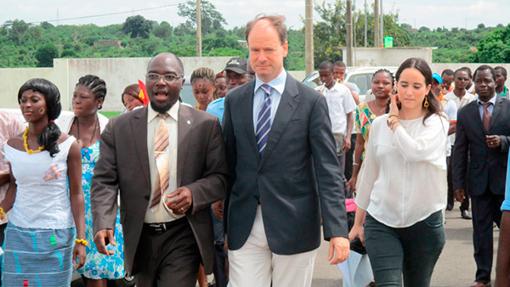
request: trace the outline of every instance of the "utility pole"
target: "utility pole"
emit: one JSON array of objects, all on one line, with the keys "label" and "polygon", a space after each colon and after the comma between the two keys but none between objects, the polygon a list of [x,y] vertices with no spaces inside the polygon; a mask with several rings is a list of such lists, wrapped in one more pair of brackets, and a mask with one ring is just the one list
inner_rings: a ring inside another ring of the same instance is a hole
[{"label": "utility pole", "polygon": [[374,3],[374,47],[380,47],[380,29],[379,24],[380,26],[379,14],[380,10],[379,5],[379,0],[375,0]]},{"label": "utility pole", "polygon": [[196,56],[198,57],[202,57],[202,31],[201,26],[202,21],[201,12],[202,12],[201,5],[201,0],[196,0]]},{"label": "utility pole", "polygon": [[368,9],[366,0],[364,0],[364,10],[365,14],[364,29],[364,47],[367,47],[368,45]]},{"label": "utility pole", "polygon": [[352,22],[353,24],[352,17],[352,2],[351,0],[347,0],[346,3],[346,33],[347,31],[346,40],[346,54],[347,54],[345,59],[347,67],[348,66],[353,66],[353,31]]},{"label": "utility pole", "polygon": [[383,1],[381,0],[380,3],[380,15],[379,13],[380,21],[380,35],[379,40],[380,38],[380,44],[379,42],[380,47],[384,47],[384,43],[383,45],[384,39],[384,16],[383,5]]},{"label": "utility pole", "polygon": [[313,34],[313,0],[306,0],[305,9],[305,68],[306,74],[311,73],[314,69],[314,57]]}]

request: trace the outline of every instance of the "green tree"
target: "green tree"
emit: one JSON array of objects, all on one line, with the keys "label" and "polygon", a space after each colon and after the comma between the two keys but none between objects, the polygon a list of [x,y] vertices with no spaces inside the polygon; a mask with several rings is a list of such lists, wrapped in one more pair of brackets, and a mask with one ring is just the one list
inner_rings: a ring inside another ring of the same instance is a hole
[{"label": "green tree", "polygon": [[334,3],[328,3],[325,1],[315,7],[316,12],[319,14],[320,19],[314,27],[314,51],[315,49],[314,57],[315,63],[319,63],[325,60],[335,60],[340,59],[342,54],[341,47],[345,45],[346,24],[345,19],[345,4],[343,0],[335,0]]},{"label": "green tree", "polygon": [[510,24],[503,28],[497,28],[491,32],[483,39],[479,43],[477,47],[477,51],[472,57],[475,62],[494,63],[510,63]]},{"label": "green tree", "polygon": [[148,38],[151,31],[152,27],[151,21],[146,20],[143,16],[139,15],[135,15],[137,16],[132,16],[127,18],[122,28],[122,30],[125,34],[129,34],[131,38]]},{"label": "green tree", "polygon": [[36,53],[35,54],[35,59],[36,57],[38,63],[37,64],[38,67],[52,67],[53,65],[53,60],[54,58],[58,58],[58,51],[57,47],[53,44],[49,43],[37,49]]},{"label": "green tree", "polygon": [[[222,15],[210,1],[206,0],[202,0],[201,5],[202,3],[201,20],[202,20],[201,25],[202,33],[205,34],[211,33],[220,30],[224,30],[223,25],[227,24],[226,20],[224,19]],[[182,17],[186,18],[185,26],[189,29],[194,31],[196,28],[196,2],[191,0],[185,2],[178,5],[178,15]]]},{"label": "green tree", "polygon": [[163,39],[167,39],[170,37],[172,33],[172,29],[171,25],[167,22],[165,21],[163,21],[153,29],[153,34],[157,37]]},{"label": "green tree", "polygon": [[21,44],[27,31],[29,30],[29,24],[28,24],[22,20],[14,20],[10,26],[9,33],[9,38],[17,44]]}]

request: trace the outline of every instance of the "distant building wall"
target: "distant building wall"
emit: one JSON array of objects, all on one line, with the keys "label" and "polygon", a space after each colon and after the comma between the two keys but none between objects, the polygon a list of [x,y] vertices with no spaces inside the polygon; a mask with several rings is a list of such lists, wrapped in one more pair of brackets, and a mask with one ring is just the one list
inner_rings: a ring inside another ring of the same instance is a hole
[{"label": "distant building wall", "polygon": [[[422,47],[424,48],[370,48],[358,47],[353,49],[353,64],[350,66],[398,66],[406,59],[412,57],[419,57],[424,59],[431,64],[432,60],[432,48]],[[347,55],[346,48],[342,48],[343,55]]]},{"label": "distant building wall", "polygon": [[[104,106],[104,111],[119,111],[123,110],[121,99],[121,94],[125,86],[136,82],[145,78],[147,64],[150,58],[90,58],[88,59],[54,59],[54,68],[0,68],[0,108],[18,108],[17,93],[23,83],[32,78],[45,78],[56,84],[61,93],[63,108],[67,110],[71,110],[71,100],[75,85],[80,77],[87,74],[94,74],[106,80],[108,91]],[[363,66],[398,66],[405,58],[418,56],[426,59],[430,64],[431,58],[431,48],[409,49],[403,49],[397,48],[387,49],[357,48],[356,56],[359,60],[358,64],[367,63]],[[201,67],[208,67],[217,72],[221,71],[230,57],[182,57],[186,79],[188,83],[191,72],[195,69]],[[463,66],[468,66],[474,71],[481,64],[463,63],[431,63],[432,70],[439,73],[446,68],[454,70]],[[298,80],[304,79],[305,71],[290,71],[289,73]],[[502,65],[510,72],[510,64],[489,64],[493,66]],[[365,57],[372,60],[363,62]],[[364,50],[375,50],[370,52]]]},{"label": "distant building wall", "polygon": [[[105,80],[107,85],[107,94],[103,108],[105,111],[121,111],[123,107],[121,100],[121,93],[127,85],[135,83],[140,79],[144,81],[148,62],[151,58],[86,58],[82,59],[54,59],[54,68],[0,68],[0,107],[3,108],[14,108],[18,106],[17,99],[17,93],[22,84],[29,79],[38,77],[47,79],[56,84],[60,91],[61,95],[63,108],[67,110],[71,110],[71,100],[75,85],[80,77],[89,74],[94,74]],[[208,67],[217,72],[221,71],[230,57],[182,57],[185,73],[186,80],[189,81],[189,77],[194,69],[201,67]]]}]

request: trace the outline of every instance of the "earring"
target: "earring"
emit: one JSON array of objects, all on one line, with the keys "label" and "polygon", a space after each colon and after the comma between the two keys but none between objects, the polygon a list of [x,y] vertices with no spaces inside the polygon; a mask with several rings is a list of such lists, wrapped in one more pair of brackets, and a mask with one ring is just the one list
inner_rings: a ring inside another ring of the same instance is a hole
[{"label": "earring", "polygon": [[428,99],[428,97],[426,96],[424,101],[423,106],[425,109],[428,109],[430,105]]},{"label": "earring", "polygon": [[98,105],[97,109],[100,110],[102,109],[102,105]]}]

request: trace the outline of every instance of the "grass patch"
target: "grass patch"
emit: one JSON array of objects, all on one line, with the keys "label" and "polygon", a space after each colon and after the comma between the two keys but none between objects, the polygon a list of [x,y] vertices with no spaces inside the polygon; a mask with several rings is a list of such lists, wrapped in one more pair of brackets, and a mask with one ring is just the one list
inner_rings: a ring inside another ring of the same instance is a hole
[{"label": "grass patch", "polygon": [[101,111],[100,113],[108,118],[112,118],[117,116],[121,114],[121,112],[115,111]]}]

